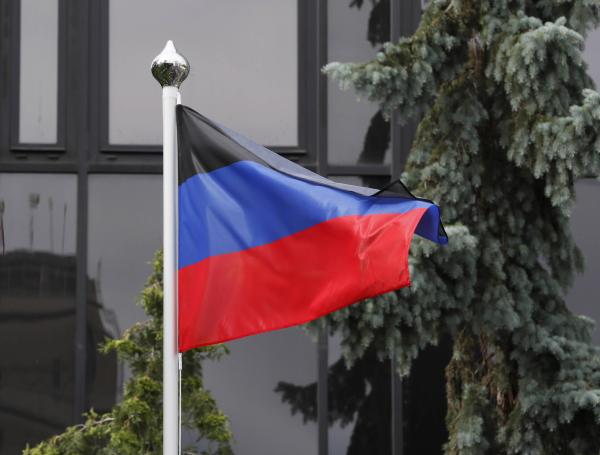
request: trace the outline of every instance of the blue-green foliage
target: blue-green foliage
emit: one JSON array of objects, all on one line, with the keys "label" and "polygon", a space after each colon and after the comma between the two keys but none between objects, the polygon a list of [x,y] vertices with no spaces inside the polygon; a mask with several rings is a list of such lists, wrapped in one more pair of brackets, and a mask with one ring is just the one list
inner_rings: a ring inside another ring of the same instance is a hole
[{"label": "blue-green foliage", "polygon": [[564,303],[564,294],[584,261],[571,236],[569,221],[576,178],[600,174],[600,96],[594,89],[582,58],[583,36],[599,22],[600,2],[589,0],[511,1],[507,0],[438,0],[430,3],[414,36],[389,44],[369,63],[330,63],[324,71],[369,99],[380,103],[385,114],[397,111],[401,118],[423,115],[403,179],[416,194],[436,201],[441,205],[451,243],[444,249],[416,238],[411,251],[412,287],[340,311],[329,318],[332,329],[342,332],[346,358],[350,363],[374,346],[382,357],[395,355],[401,372],[408,375],[411,362],[425,345],[435,344],[443,333],[450,333],[454,339],[453,356],[447,370],[449,440],[446,446],[447,454],[600,454],[600,351],[590,343],[591,320],[571,314]]}]

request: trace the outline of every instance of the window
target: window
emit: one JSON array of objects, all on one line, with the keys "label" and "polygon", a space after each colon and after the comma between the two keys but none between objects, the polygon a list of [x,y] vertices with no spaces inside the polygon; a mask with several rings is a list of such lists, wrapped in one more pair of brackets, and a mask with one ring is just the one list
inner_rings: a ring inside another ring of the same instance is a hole
[{"label": "window", "polygon": [[[0,215],[6,236],[0,247],[0,287],[3,299],[0,311],[7,313],[6,330],[0,330],[3,346],[15,346],[18,333],[42,326],[37,336],[48,338],[44,325],[60,332],[60,339],[46,352],[31,344],[0,356],[0,408],[12,411],[0,414],[0,455],[18,453],[26,441],[33,444],[75,422],[91,405],[98,411],[108,410],[118,397],[125,373],[114,356],[99,355],[95,347],[106,337],[113,337],[146,315],[133,303],[150,270],[149,261],[161,242],[161,91],[149,72],[150,62],[170,38],[191,63],[192,72],[182,87],[183,102],[312,169],[341,181],[375,187],[386,185],[401,146],[386,122],[377,117],[377,106],[364,102],[357,104],[353,92],[340,92],[319,70],[330,60],[365,60],[372,57],[394,28],[393,14],[402,4],[399,0],[367,2],[299,0],[217,1],[176,0],[170,7],[177,12],[169,16],[157,0],[74,2],[63,0],[11,0],[1,3],[0,37],[0,67],[11,68],[10,77],[0,80]],[[328,427],[326,418],[335,414],[336,386],[346,373],[333,372],[328,381],[328,367],[340,364],[339,339],[321,334],[319,348],[301,329],[293,328],[230,343],[232,353],[221,361],[205,365],[205,381],[231,419],[238,451],[251,454],[328,453],[344,455],[356,439],[368,444],[390,443],[391,435],[402,431],[391,427],[393,386],[391,364],[375,364],[361,379],[369,387],[370,400],[380,409],[376,441],[360,422],[360,412]],[[23,386],[10,371],[25,370],[26,386],[40,385],[34,404],[25,401],[27,414],[15,400]],[[380,141],[372,148],[364,147],[371,122]],[[376,14],[381,35],[373,40],[367,23]],[[14,351],[32,362],[14,366]],[[284,392],[296,390],[296,401]],[[324,405],[329,392],[329,409]]]},{"label": "window", "polygon": [[[596,321],[600,321],[600,312],[597,306],[593,304],[594,299],[591,297],[597,289],[598,270],[600,270],[600,250],[598,249],[597,234],[600,228],[600,220],[597,216],[592,218],[589,214],[597,214],[598,200],[600,193],[600,182],[594,179],[582,179],[576,183],[576,191],[577,201],[571,217],[571,226],[576,243],[584,254],[586,268],[583,274],[576,276],[573,287],[571,288],[567,297],[567,301],[572,311],[590,317]],[[600,344],[600,332],[597,325],[592,333],[595,344]]]},{"label": "window", "polygon": [[288,329],[271,332],[227,343],[231,353],[217,362],[205,364],[205,385],[213,392],[218,404],[230,418],[235,440],[234,451],[238,453],[257,454],[271,454],[308,455],[317,453],[317,426],[315,420],[305,420],[292,404],[283,400],[289,387],[300,387],[313,384],[312,388],[302,394],[303,406],[316,406],[316,390],[314,386],[317,375],[316,347],[306,333],[298,327]]},{"label": "window", "polygon": [[19,143],[42,144],[56,144],[58,140],[58,98],[59,24],[59,0],[20,0],[20,37],[19,120],[18,139]]},{"label": "window", "polygon": [[[338,90],[336,81],[330,80],[328,94],[328,153],[329,163],[335,165],[378,164],[390,164],[390,125],[379,112],[377,104],[362,100],[357,103],[357,94],[351,90],[345,91]],[[367,61],[373,58],[383,43],[389,39],[389,26],[390,18],[388,2],[348,2],[330,1],[328,5],[328,60],[333,61]]]},{"label": "window", "polygon": [[[194,107],[215,120],[231,127],[261,143],[273,146],[298,146],[298,0],[263,0],[252,2],[240,0],[198,2],[193,0],[178,0],[169,4],[169,8],[177,12],[170,15],[165,13],[165,4],[156,0],[114,1],[109,1],[109,79],[108,140],[110,144],[161,144],[161,114],[159,90],[155,80],[148,74],[149,63],[169,38],[173,40],[178,48],[191,62],[191,71],[187,81],[181,86],[184,103]],[[136,26],[136,40],[131,40],[131,25],[139,15],[143,11],[143,25]]]},{"label": "window", "polygon": [[[103,335],[97,342],[102,342],[104,337],[116,338],[135,323],[147,318],[142,308],[136,304],[147,279],[151,272],[151,263],[154,253],[162,246],[162,177],[157,175],[134,175],[124,174],[116,175],[97,174],[89,176],[88,241],[87,271],[88,279],[94,286],[88,285],[88,325]],[[92,350],[88,358],[89,365],[105,363],[104,368],[92,368],[88,393],[88,405],[98,409],[109,409],[116,399],[121,396],[123,383],[127,373],[114,359],[106,366],[106,356]]]},{"label": "window", "polygon": [[0,294],[1,298],[0,339],[0,454],[19,453],[27,442],[33,444],[62,430],[72,422],[75,362],[74,357],[76,292],[76,176],[60,174],[43,175],[31,174],[0,174],[0,228],[3,232],[3,243],[0,247]]}]

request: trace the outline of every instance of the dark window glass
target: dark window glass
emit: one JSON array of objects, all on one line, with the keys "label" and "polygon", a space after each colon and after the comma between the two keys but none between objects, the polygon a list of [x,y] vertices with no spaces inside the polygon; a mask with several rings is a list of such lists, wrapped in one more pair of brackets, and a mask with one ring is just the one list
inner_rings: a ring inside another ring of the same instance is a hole
[{"label": "dark window glass", "polygon": [[451,357],[452,351],[452,343],[449,337],[443,337],[438,346],[428,346],[422,351],[412,365],[410,376],[404,379],[402,384],[403,408],[403,434],[404,454],[414,454],[443,455],[443,446],[446,442],[448,437],[445,421],[447,410],[445,369]]},{"label": "dark window glass", "polygon": [[329,338],[329,364],[328,379],[330,428],[329,433],[331,455],[358,455],[362,454],[385,455],[391,453],[391,370],[389,361],[380,361],[374,351],[368,350],[362,358],[348,368],[342,354],[339,335],[335,335]]},{"label": "dark window glass", "polygon": [[205,385],[213,392],[218,404],[230,418],[235,441],[234,453],[253,455],[309,455],[317,453],[316,397],[317,359],[315,343],[298,327],[263,334],[227,343],[232,353],[219,361],[205,365]]},{"label": "dark window glass", "polygon": [[[586,267],[584,273],[576,276],[573,288],[569,292],[567,301],[573,312],[590,317],[596,321],[600,321],[600,308],[596,303],[598,292],[598,278],[600,274],[600,251],[597,234],[600,230],[600,214],[598,210],[598,201],[600,197],[600,182],[593,179],[585,179],[576,182],[576,190],[577,200],[571,218],[571,227],[576,243],[584,255]],[[600,331],[597,324],[593,334],[594,343],[600,344]]]},{"label": "dark window glass", "polygon": [[[377,104],[362,100],[357,103],[357,95],[352,90],[342,91],[337,87],[337,82],[330,80],[328,90],[328,155],[330,164],[381,164],[390,162],[389,141],[390,130],[389,124],[379,113]],[[328,57],[329,61],[360,62],[372,59],[383,43],[389,40],[389,0],[367,1],[328,1]]]},{"label": "dark window glass", "polygon": [[73,412],[76,267],[75,249],[76,243],[76,176],[53,174],[0,174],[0,455],[13,455],[19,453],[27,443],[32,444],[61,431],[72,422]]},{"label": "dark window glass", "polygon": [[[96,347],[106,336],[116,337],[133,324],[146,319],[145,312],[135,303],[151,271],[150,263],[154,253],[162,244],[162,177],[158,175],[89,175],[88,259],[88,276],[92,286],[88,285],[88,330],[88,338],[92,337]],[[87,365],[90,384],[88,391],[88,405],[98,409],[107,409],[121,393],[123,380],[126,375],[121,365],[117,365],[115,358],[98,353],[96,348],[88,351]]]}]

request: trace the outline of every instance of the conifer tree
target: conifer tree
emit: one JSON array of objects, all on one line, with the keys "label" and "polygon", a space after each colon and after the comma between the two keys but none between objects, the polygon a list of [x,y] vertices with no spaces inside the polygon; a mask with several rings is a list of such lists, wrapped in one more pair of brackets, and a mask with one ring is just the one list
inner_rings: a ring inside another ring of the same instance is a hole
[{"label": "conifer tree", "polygon": [[410,260],[412,287],[343,310],[329,317],[331,329],[342,333],[346,361],[351,364],[373,349],[383,358],[394,355],[400,372],[408,375],[412,361],[426,345],[437,343],[445,333],[453,337],[453,356],[447,368],[448,432],[447,455],[501,454],[587,455],[600,453],[600,352],[590,341],[591,320],[570,313],[563,298],[584,261],[570,233],[569,222],[576,178],[600,174],[600,96],[594,89],[582,57],[584,36],[600,19],[600,5],[596,0],[435,0],[430,3],[414,36],[386,44],[371,63],[331,63],[324,70],[343,85],[380,104],[384,116],[396,111],[401,119],[422,116],[402,180],[416,194],[440,204],[451,243],[442,248],[415,237]]},{"label": "conifer tree", "polygon": [[[102,348],[105,352],[114,351],[130,366],[132,375],[126,384],[123,400],[115,405],[109,413],[99,414],[91,410],[83,424],[70,427],[62,434],[52,437],[33,448],[25,448],[23,455],[153,455],[162,453],[162,307],[163,299],[162,276],[162,255],[158,253],[153,263],[153,272],[141,295],[140,304],[150,317],[147,321],[135,324],[119,339],[108,340]],[[223,344],[189,351],[183,355],[182,394],[182,426],[192,429],[203,442],[202,455],[229,455],[233,453],[230,443],[232,437],[228,419],[218,408],[210,392],[204,388],[202,376],[202,363],[207,360],[216,360],[227,352]],[[194,447],[183,449],[183,454],[198,454]]]}]

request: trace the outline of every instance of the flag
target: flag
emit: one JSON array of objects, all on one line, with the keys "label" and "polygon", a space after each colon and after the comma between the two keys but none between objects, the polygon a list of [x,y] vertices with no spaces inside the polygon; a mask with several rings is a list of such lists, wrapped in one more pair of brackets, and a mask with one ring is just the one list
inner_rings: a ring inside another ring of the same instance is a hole
[{"label": "flag", "polygon": [[439,208],[432,202],[414,197],[407,192],[383,191],[335,182],[311,172],[183,105],[178,105],[176,114],[178,139],[179,185],[178,314],[180,351],[304,323],[361,300],[409,285],[408,252],[414,232],[439,244],[447,243],[447,238],[441,226]]}]

